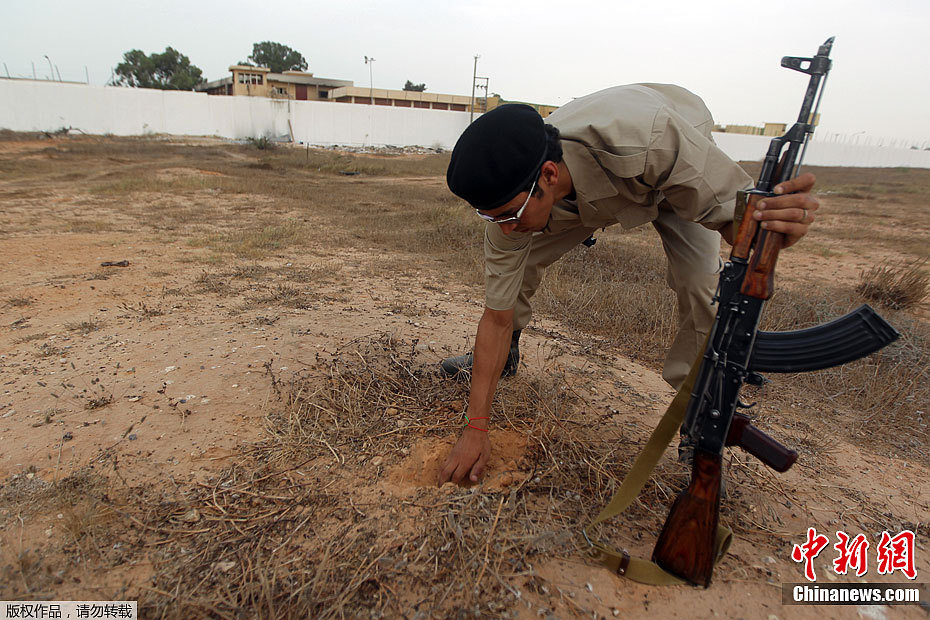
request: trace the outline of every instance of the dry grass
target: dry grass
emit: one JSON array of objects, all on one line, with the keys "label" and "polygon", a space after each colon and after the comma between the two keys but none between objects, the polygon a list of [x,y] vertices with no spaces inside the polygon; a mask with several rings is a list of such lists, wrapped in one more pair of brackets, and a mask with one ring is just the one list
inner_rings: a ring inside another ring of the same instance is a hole
[{"label": "dry grass", "polygon": [[[171,487],[160,485],[111,489],[99,475],[76,474],[57,484],[14,493],[16,486],[5,488],[3,498],[16,514],[52,510],[69,501],[64,549],[105,569],[147,560],[153,572],[137,593],[142,616],[165,618],[215,617],[322,618],[407,616],[438,617],[502,617],[521,609],[536,614],[532,594],[559,593],[564,584],[548,582],[533,567],[552,558],[576,558],[585,551],[577,531],[616,489],[643,439],[609,416],[591,415],[567,376],[549,370],[533,380],[515,379],[502,383],[496,426],[531,438],[511,485],[505,489],[432,488],[428,481],[409,494],[395,497],[378,490],[394,471],[411,467],[406,461],[421,445],[459,425],[466,386],[442,380],[415,359],[416,342],[397,341],[387,335],[348,344],[292,382],[270,377],[280,399],[266,419],[268,439],[247,449],[239,461],[204,482]],[[729,493],[722,517],[744,538],[769,543],[784,536],[783,522],[798,508],[765,501],[791,492],[753,461],[734,453],[728,465]],[[679,464],[666,459],[628,514],[634,530],[617,521],[599,526],[596,536],[645,555],[686,472]],[[8,566],[3,596],[25,595],[53,584],[57,575],[38,557],[20,552],[18,565]],[[907,523],[903,518],[870,510],[867,497],[848,497],[844,506],[868,511],[889,528]],[[718,580],[739,576],[746,563],[732,560],[717,570]],[[69,494],[80,489],[80,502]]]},{"label": "dry grass", "polygon": [[[501,383],[495,425],[529,439],[514,482],[504,489],[435,489],[425,482],[404,497],[382,492],[420,446],[447,436],[459,425],[467,388],[434,376],[434,362],[418,359],[416,344],[383,336],[353,343],[317,360],[308,373],[285,383],[270,375],[279,398],[266,418],[267,440],[244,449],[238,462],[201,484],[124,486],[114,455],[94,460],[96,475],[79,472],[51,485],[27,484],[24,476],[0,488],[5,521],[44,511],[63,512],[67,535],[56,550],[79,565],[105,571],[150,561],[152,573],[136,590],[143,617],[285,618],[513,616],[535,592],[563,593],[534,570],[546,557],[576,557],[583,551],[576,533],[614,490],[644,440],[643,431],[586,403],[571,372],[551,368]],[[18,178],[15,200],[29,201],[29,188],[39,184],[45,192],[78,191],[101,215],[70,219],[71,230],[92,234],[108,227],[183,243],[217,258],[188,288],[165,288],[163,295],[248,296],[249,302],[272,308],[257,324],[276,322],[278,308],[298,308],[314,300],[314,286],[340,276],[326,265],[327,255],[357,248],[393,257],[382,264],[385,278],[405,274],[413,263],[457,283],[479,284],[483,224],[441,185],[447,155],[418,158],[367,157],[304,149],[197,146],[143,139],[75,140],[58,137],[32,159],[4,158],[0,170]],[[829,461],[835,434],[913,461],[926,462],[930,337],[926,322],[904,308],[886,316],[904,336],[882,352],[841,368],[774,378],[764,395],[766,402],[818,402],[818,417],[786,412],[762,417],[790,433],[786,443],[800,446],[812,468]],[[674,301],[664,282],[664,258],[650,233],[607,232],[594,248],[575,250],[551,268],[536,301],[537,311],[657,367],[674,329]],[[846,251],[864,224],[885,226],[871,202],[893,205],[895,216],[918,226],[930,176],[916,171],[846,171],[831,169],[816,172],[843,220],[823,235],[822,257]],[[723,516],[754,544],[787,546],[784,526],[800,508],[770,499],[804,496],[734,450],[728,466],[730,489]],[[635,531],[615,522],[600,526],[599,537],[645,555],[686,472],[666,459],[631,510]],[[767,312],[765,329],[794,329],[815,325],[843,313],[861,302],[853,288],[779,289]],[[3,561],[0,597],[11,600],[56,591],[69,567],[51,567],[36,551],[21,547]],[[872,529],[903,530],[907,520],[889,510],[880,514],[870,498],[848,491],[834,504],[818,503],[817,510],[867,514]],[[910,226],[886,226],[877,238],[913,261],[927,252]],[[85,406],[105,406],[112,395],[96,379],[82,389],[66,383],[62,388]],[[282,268],[280,258],[297,251],[321,258],[320,267]],[[743,579],[749,562],[732,558],[717,577]],[[126,302],[120,309],[146,319],[160,309]],[[421,311],[413,298],[390,311],[414,316]],[[37,354],[62,356],[65,350],[43,342]],[[93,319],[66,327],[86,334],[98,325]],[[29,224],[59,230],[62,224],[39,221]]]},{"label": "dry grass", "polygon": [[24,307],[31,305],[35,301],[32,297],[26,296],[16,296],[6,299],[5,305],[9,307],[15,307],[19,308]]},{"label": "dry grass", "polygon": [[592,334],[609,338],[630,357],[656,364],[662,361],[666,347],[674,336],[677,325],[675,299],[665,280],[665,258],[659,244],[650,242],[650,232],[620,233],[612,232],[599,235],[596,245],[590,248],[579,246],[547,269],[546,278],[533,303],[540,312],[556,317],[570,327]]},{"label": "dry grass", "polygon": [[[301,274],[270,271],[257,262],[298,250],[357,248],[391,255],[383,264],[384,277],[407,273],[408,265],[430,256],[449,278],[474,286],[481,282],[483,223],[443,186],[442,177],[449,155],[412,157],[355,155],[326,150],[283,148],[260,150],[247,146],[193,146],[155,139],[79,139],[57,138],[19,174],[39,174],[68,183],[86,186],[91,193],[120,205],[120,197],[134,195],[131,211],[98,220],[105,223],[129,216],[153,234],[169,233],[213,254],[204,261],[221,266],[231,257],[251,261],[252,267],[203,272],[192,290],[224,296],[241,295],[240,280],[254,291],[246,305],[300,308],[312,301],[311,286],[332,277],[324,268]],[[613,229],[601,233],[594,248],[577,248],[550,268],[534,302],[537,313],[555,317],[574,330],[607,338],[626,354],[657,367],[675,330],[675,301],[666,285],[664,257],[651,229],[623,233]],[[818,189],[838,216],[815,231],[808,246],[823,258],[859,250],[863,225],[874,230],[872,243],[893,247],[905,265],[920,265],[928,251],[921,237],[925,197],[930,195],[930,175],[917,170],[818,168]],[[790,380],[782,387],[845,408],[879,408],[893,402],[893,419],[902,420],[930,407],[924,392],[927,352],[925,323],[896,313],[892,322],[905,334],[901,343],[864,361]],[[859,295],[850,290],[792,290],[781,286],[767,313],[768,329],[795,329],[831,319],[875,295],[893,305],[915,303],[926,283],[915,268],[865,272]],[[93,232],[97,221],[75,221],[70,225]],[[883,205],[887,196],[914,198]],[[750,174],[757,173],[757,164],[745,165]],[[8,158],[3,166],[20,166]],[[219,207],[215,195],[225,196]]]},{"label": "dry grass", "polygon": [[[500,617],[525,604],[527,594],[560,587],[536,575],[533,564],[554,557],[575,557],[584,551],[576,531],[617,487],[619,475],[629,466],[640,438],[629,437],[611,418],[592,420],[561,375],[548,375],[536,381],[511,380],[499,394],[502,414],[495,424],[532,438],[512,485],[502,490],[455,488],[438,491],[428,483],[408,496],[395,498],[377,493],[378,482],[424,442],[459,424],[466,387],[443,380],[414,360],[415,342],[399,342],[386,336],[347,345],[331,360],[318,362],[305,376],[285,384],[271,377],[281,402],[267,417],[268,440],[252,447],[240,461],[205,482],[171,489],[155,486],[114,491],[104,488],[102,478],[79,475],[9,502],[17,510],[49,510],[49,502],[67,500],[66,489],[83,485],[83,500],[68,513],[66,547],[104,568],[146,559],[153,563],[153,574],[138,594],[141,615],[161,618],[218,617],[317,618],[387,617],[419,613],[424,617]],[[684,471],[675,463],[665,463],[631,512],[644,531],[657,532],[673,488],[683,483]],[[30,577],[0,588],[4,596],[35,591],[53,578],[37,558],[24,558],[20,571]],[[758,476],[749,470],[736,484],[732,510],[746,510],[742,492],[758,485]],[[600,528],[601,535],[640,548],[643,543],[610,523]]]},{"label": "dry grass", "polygon": [[79,321],[68,322],[64,324],[65,330],[76,332],[82,335],[87,335],[100,329],[103,325],[103,321],[93,318]]},{"label": "dry grass", "polygon": [[930,284],[930,276],[925,269],[926,261],[916,261],[903,265],[895,265],[887,263],[876,265],[862,272],[856,291],[866,299],[885,307],[897,310],[913,308],[926,298]]}]

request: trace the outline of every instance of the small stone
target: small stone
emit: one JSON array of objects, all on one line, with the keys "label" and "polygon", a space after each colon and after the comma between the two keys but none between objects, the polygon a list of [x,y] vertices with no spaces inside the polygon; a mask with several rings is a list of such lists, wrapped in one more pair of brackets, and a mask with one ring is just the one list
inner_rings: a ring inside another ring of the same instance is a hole
[{"label": "small stone", "polygon": [[176,370],[177,367],[175,366],[169,366],[164,369],[165,374],[166,373],[169,373],[175,370]]},{"label": "small stone", "polygon": [[371,464],[376,467],[381,465],[383,462],[383,458],[380,456],[375,456],[375,457],[371,459]]},{"label": "small stone", "polygon": [[180,520],[187,523],[194,523],[200,520],[201,517],[199,512],[196,508],[192,508],[192,509],[183,515]]},{"label": "small stone", "polygon": [[235,567],[236,563],[233,561],[223,561],[221,562],[215,562],[210,566],[214,569],[220,572],[227,572]]},{"label": "small stone", "polygon": [[887,620],[887,615],[886,613],[887,607],[880,605],[862,605],[857,607],[857,615],[861,618],[866,618],[870,620]]}]

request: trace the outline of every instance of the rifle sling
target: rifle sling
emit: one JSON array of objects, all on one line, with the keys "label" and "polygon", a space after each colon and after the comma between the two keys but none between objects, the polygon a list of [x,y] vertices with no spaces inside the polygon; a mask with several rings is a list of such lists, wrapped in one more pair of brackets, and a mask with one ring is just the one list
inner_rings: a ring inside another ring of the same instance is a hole
[{"label": "rifle sling", "polygon": [[[667,585],[686,584],[687,582],[664,570],[651,561],[631,556],[624,551],[619,551],[603,543],[591,540],[587,532],[592,527],[612,517],[623,513],[638,495],[655,468],[658,461],[680,429],[699,367],[703,356],[699,356],[686,379],[616,492],[610,501],[583,531],[584,538],[597,553],[598,558],[606,567],[623,576],[637,582],[652,585]],[[718,524],[715,540],[715,566],[722,558],[732,542],[732,530]]]}]

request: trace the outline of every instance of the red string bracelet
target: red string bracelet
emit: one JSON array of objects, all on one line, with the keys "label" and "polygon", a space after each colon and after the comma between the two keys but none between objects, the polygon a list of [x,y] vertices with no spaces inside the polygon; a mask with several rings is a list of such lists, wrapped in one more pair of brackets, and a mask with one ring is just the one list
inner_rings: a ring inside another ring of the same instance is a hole
[{"label": "red string bracelet", "polygon": [[466,426],[483,432],[489,432],[489,429],[485,429],[471,425],[471,420],[481,420],[483,419],[488,421],[489,417],[478,417],[470,418],[466,415],[467,422]]}]

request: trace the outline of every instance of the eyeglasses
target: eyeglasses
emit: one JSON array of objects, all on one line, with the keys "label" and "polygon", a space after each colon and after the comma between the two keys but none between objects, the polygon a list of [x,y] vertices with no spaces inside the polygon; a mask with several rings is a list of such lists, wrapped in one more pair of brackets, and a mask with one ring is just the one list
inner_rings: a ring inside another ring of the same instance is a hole
[{"label": "eyeglasses", "polygon": [[477,209],[475,209],[478,216],[484,220],[497,224],[519,221],[533,194],[536,185],[536,181],[535,179],[529,191],[527,198],[523,204],[513,215],[507,216],[491,216],[481,212]]}]

